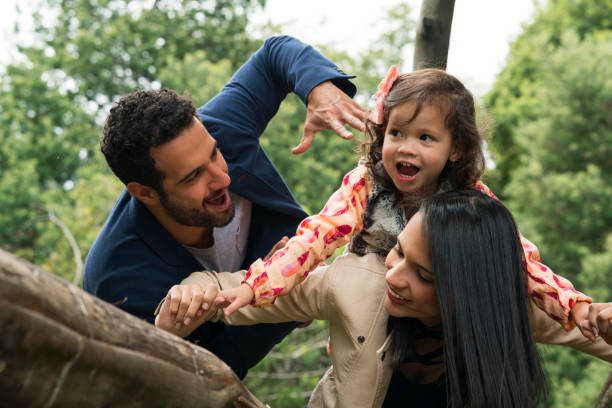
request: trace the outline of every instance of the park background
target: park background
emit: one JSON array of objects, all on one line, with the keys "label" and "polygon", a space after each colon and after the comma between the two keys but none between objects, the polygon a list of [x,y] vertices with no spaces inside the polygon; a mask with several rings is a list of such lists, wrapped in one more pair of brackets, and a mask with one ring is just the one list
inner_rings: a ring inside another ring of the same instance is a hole
[{"label": "park background", "polygon": [[[124,93],[137,89],[172,88],[189,95],[198,106],[211,98],[266,37],[295,30],[296,21],[269,21],[264,0],[209,1],[165,0],[30,0],[22,5],[9,29],[11,42],[1,56],[0,85],[0,246],[70,281],[80,284],[79,262],[83,260],[122,188],[107,167],[97,145],[110,104]],[[494,59],[500,53],[481,43],[455,44],[451,33],[448,71],[459,76],[478,97],[480,123],[489,129],[487,144],[489,159],[485,181],[511,209],[523,233],[538,245],[545,263],[574,282],[577,288],[600,300],[612,300],[612,152],[612,3],[608,0],[548,0],[533,4],[530,16],[511,39],[497,46],[510,49],[491,81],[478,74],[480,62],[469,54],[475,50]],[[318,135],[307,153],[294,158],[289,151],[300,139],[306,109],[296,97],[290,95],[260,141],[301,204],[310,212],[317,212],[348,170],[355,166],[357,140],[349,143],[329,133]],[[377,8],[377,27],[346,20],[343,36],[302,38],[312,43],[347,72],[357,74],[358,100],[365,104],[389,65],[398,64],[408,72],[419,1],[390,1]],[[316,323],[289,336],[244,381],[258,398],[276,407],[301,406],[327,366],[325,323]],[[561,347],[540,347],[551,388],[546,406],[591,407],[610,371],[610,365]],[[487,28],[504,19],[504,13],[473,14],[473,25],[482,26],[481,37],[487,37]],[[465,1],[455,4],[455,17],[460,16]],[[318,21],[306,15],[313,29]],[[366,38],[357,34],[367,30]]]}]

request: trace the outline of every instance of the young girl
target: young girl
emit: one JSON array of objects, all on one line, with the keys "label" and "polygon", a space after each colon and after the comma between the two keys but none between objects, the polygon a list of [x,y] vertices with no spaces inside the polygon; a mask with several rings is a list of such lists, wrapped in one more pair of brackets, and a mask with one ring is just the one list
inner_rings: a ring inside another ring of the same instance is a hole
[{"label": "young girl", "polygon": [[[476,188],[493,197],[493,193],[480,181],[484,168],[483,142],[476,125],[473,97],[459,80],[440,69],[426,69],[398,76],[397,67],[392,67],[379,86],[377,94],[377,108],[366,122],[370,143],[367,153],[358,166],[344,177],[341,187],[332,195],[321,212],[305,219],[298,228],[296,235],[266,261],[258,260],[252,264],[241,286],[222,293],[231,303],[224,311],[228,315],[247,304],[264,307],[272,304],[279,295],[285,295],[304,279],[309,273],[337,249],[350,241],[348,251],[360,255],[374,253],[386,256],[395,244],[397,236],[415,212],[421,200],[435,193],[460,188]],[[528,292],[536,304],[567,330],[587,318],[590,298],[575,290],[569,281],[555,274],[540,262],[537,247],[521,236],[528,272]],[[197,309],[187,307],[188,303],[169,293],[172,309],[178,322],[190,323]]]}]

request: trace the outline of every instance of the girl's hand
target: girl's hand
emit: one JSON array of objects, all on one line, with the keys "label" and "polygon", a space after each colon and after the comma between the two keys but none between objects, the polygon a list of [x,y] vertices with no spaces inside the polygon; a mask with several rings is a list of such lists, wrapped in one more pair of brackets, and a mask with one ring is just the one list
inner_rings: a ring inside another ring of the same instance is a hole
[{"label": "girl's hand", "polygon": [[253,289],[246,283],[242,283],[240,286],[221,291],[216,298],[213,306],[225,308],[224,315],[229,316],[237,310],[251,303],[254,297]]}]

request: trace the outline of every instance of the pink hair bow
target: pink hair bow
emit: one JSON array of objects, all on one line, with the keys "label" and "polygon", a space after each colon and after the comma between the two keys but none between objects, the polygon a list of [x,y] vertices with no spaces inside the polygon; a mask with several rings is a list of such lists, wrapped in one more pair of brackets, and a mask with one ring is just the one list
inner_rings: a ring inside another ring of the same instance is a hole
[{"label": "pink hair bow", "polygon": [[384,110],[383,108],[384,100],[388,94],[392,86],[399,76],[397,67],[395,65],[390,67],[385,78],[379,83],[375,96],[376,100],[376,105],[375,109],[371,112],[369,116],[369,120],[379,125],[383,123],[384,115]]}]

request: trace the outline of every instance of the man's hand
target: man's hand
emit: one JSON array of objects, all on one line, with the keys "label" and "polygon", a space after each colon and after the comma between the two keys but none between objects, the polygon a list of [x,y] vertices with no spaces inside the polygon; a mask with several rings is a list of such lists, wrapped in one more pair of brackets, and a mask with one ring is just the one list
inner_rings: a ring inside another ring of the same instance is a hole
[{"label": "man's hand", "polygon": [[579,329],[583,335],[585,337],[592,341],[595,341],[597,336],[595,332],[592,329],[588,321],[590,303],[581,301],[576,303],[572,309],[570,313],[570,318],[575,324]]},{"label": "man's hand", "polygon": [[204,291],[199,285],[176,285],[171,288],[166,297],[158,315],[156,317],[155,326],[170,332],[181,337],[185,337],[195,330],[198,326],[207,321],[214,315],[217,309],[213,303],[219,291],[216,285],[210,283]]},{"label": "man's hand", "polygon": [[344,127],[345,123],[362,132],[365,131],[365,120],[367,116],[367,110],[352,99],[338,88],[330,81],[326,81],[316,86],[308,95],[308,103],[307,112],[302,139],[299,145],[292,149],[292,154],[300,154],[306,151],[311,144],[316,133],[325,129],[331,129],[339,136],[345,139],[353,139],[353,134]]},{"label": "man's hand", "polygon": [[589,306],[588,313],[588,319],[580,323],[581,330],[586,325],[595,336],[600,336],[607,343],[612,345],[612,302],[608,303],[593,303]]}]

